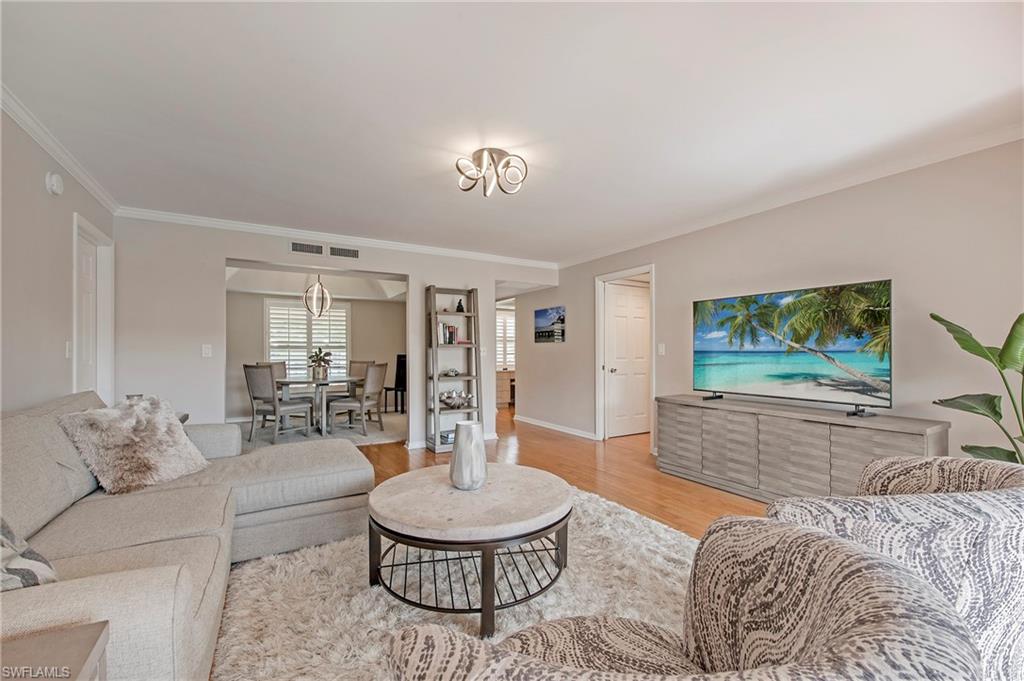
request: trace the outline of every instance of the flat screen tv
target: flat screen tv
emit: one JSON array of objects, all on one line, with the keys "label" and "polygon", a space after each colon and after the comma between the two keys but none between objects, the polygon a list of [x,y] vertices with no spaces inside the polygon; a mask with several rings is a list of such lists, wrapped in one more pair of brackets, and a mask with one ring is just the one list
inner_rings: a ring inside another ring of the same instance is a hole
[{"label": "flat screen tv", "polygon": [[693,359],[693,386],[696,391],[784,398],[851,405],[891,407],[891,279],[697,301],[693,303],[694,352]]}]

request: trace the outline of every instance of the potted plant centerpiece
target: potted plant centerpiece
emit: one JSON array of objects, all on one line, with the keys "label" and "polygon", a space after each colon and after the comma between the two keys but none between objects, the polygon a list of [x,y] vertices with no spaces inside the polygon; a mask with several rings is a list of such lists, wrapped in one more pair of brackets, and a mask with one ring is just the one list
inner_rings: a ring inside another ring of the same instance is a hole
[{"label": "potted plant centerpiece", "polygon": [[328,371],[332,361],[332,355],[331,351],[325,352],[319,347],[308,357],[312,380],[317,381],[327,380]]}]

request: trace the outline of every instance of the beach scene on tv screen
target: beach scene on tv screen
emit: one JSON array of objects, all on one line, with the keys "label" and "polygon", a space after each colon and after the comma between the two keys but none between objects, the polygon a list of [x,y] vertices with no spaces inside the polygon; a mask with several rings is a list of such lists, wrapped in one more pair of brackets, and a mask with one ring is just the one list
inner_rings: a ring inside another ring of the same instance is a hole
[{"label": "beach scene on tv screen", "polygon": [[879,281],[694,302],[694,388],[700,390],[876,406],[891,406],[891,281]]}]

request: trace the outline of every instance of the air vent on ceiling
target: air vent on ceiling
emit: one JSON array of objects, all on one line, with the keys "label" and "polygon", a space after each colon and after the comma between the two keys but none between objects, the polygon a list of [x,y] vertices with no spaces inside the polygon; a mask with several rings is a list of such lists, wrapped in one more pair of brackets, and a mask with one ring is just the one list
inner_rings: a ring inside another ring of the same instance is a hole
[{"label": "air vent on ceiling", "polygon": [[292,241],[290,245],[291,252],[296,253],[312,255],[324,255],[324,244],[308,243]]},{"label": "air vent on ceiling", "polygon": [[330,255],[336,257],[355,258],[359,258],[359,251],[355,249],[332,246],[330,248]]}]

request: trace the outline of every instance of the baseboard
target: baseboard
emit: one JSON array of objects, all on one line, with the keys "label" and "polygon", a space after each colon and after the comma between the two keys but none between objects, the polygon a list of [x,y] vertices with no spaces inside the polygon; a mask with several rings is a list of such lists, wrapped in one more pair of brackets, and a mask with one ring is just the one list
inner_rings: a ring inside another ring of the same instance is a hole
[{"label": "baseboard", "polygon": [[655,447],[651,449],[650,452],[654,457],[658,457],[658,449]]},{"label": "baseboard", "polygon": [[406,441],[405,446],[408,449],[424,449],[427,445],[426,441]]},{"label": "baseboard", "polygon": [[485,440],[495,440],[499,439],[498,433],[494,432],[485,435]]},{"label": "baseboard", "polygon": [[513,420],[540,427],[591,440],[600,440],[593,432],[588,432],[555,424],[532,418],[523,416],[516,414]]},{"label": "baseboard", "polygon": [[231,424],[232,423],[251,423],[251,417],[246,417],[233,417],[225,419],[225,423]]}]

